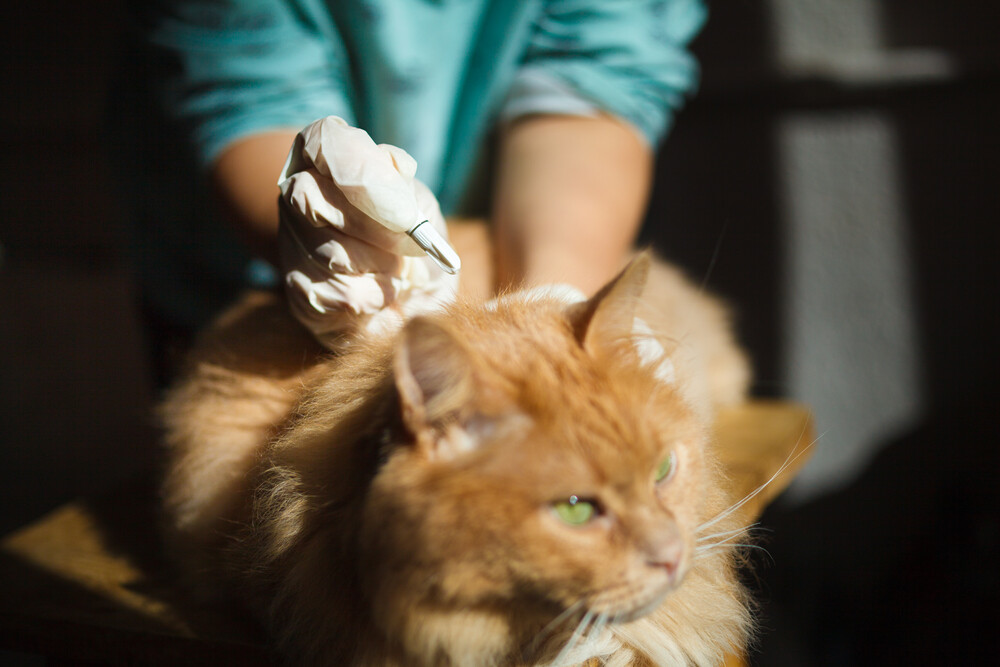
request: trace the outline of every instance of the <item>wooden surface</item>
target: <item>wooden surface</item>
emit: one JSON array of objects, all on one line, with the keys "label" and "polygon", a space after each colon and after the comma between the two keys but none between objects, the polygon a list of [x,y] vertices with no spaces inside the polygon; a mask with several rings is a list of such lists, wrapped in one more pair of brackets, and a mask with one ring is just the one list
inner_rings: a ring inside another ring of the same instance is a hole
[{"label": "wooden surface", "polygon": [[[151,483],[141,482],[99,498],[72,502],[6,537],[0,544],[0,649],[44,655],[53,658],[116,664],[173,665],[267,665],[269,660],[258,629],[232,612],[195,603],[174,583],[157,541],[155,505]],[[758,401],[726,412],[719,419],[715,444],[738,497],[746,497],[774,478],[742,507],[746,520],[751,520],[788,484],[805,461],[813,435],[808,411],[789,403]],[[741,661],[734,656],[726,665],[741,665]]]}]

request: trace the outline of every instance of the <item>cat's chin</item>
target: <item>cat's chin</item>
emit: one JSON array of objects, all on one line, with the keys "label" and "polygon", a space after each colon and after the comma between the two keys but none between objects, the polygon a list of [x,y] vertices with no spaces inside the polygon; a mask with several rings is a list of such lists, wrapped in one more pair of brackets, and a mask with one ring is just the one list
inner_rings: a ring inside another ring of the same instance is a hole
[{"label": "cat's chin", "polygon": [[643,604],[625,612],[620,612],[615,615],[613,623],[627,623],[635,621],[651,613],[661,606],[666,599],[672,589],[670,589]]},{"label": "cat's chin", "polygon": [[626,604],[603,604],[598,600],[589,607],[591,613],[606,617],[609,623],[614,624],[629,623],[637,620],[653,612],[662,605],[667,598],[677,587],[676,582],[670,582],[661,586],[637,595]]}]

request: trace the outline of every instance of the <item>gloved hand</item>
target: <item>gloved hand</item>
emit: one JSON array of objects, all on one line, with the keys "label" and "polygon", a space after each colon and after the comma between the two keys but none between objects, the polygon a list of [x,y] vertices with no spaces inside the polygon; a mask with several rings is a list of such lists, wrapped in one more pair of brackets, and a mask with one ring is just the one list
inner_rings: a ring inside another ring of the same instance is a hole
[{"label": "gloved hand", "polygon": [[453,300],[458,278],[442,271],[405,232],[426,219],[443,235],[447,233],[439,205],[430,190],[415,178],[416,161],[400,147],[375,144],[366,132],[333,115],[310,124],[297,135],[279,180],[280,198],[279,253],[289,302],[293,313],[327,348],[336,349],[346,344],[357,330],[382,331],[398,325],[412,316],[433,310]]}]

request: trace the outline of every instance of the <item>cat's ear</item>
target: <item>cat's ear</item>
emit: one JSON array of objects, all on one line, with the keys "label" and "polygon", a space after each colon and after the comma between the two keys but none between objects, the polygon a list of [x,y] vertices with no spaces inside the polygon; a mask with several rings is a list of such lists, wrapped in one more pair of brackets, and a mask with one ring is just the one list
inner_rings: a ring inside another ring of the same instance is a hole
[{"label": "cat's ear", "polygon": [[404,424],[414,435],[426,431],[441,421],[457,415],[469,399],[472,388],[472,358],[469,351],[456,335],[440,324],[427,318],[417,317],[406,324],[395,353],[394,366],[395,382],[399,396]]},{"label": "cat's ear", "polygon": [[651,261],[651,252],[647,250],[638,254],[617,277],[612,280],[590,299],[574,307],[570,313],[570,319],[576,338],[584,348],[591,350],[626,339],[631,335],[638,304],[647,282]]}]

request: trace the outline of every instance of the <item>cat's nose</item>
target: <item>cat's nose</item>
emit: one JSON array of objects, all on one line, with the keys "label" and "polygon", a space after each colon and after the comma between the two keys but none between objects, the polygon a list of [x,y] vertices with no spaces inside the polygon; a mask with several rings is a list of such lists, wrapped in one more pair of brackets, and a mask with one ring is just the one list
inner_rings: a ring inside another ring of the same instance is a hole
[{"label": "cat's nose", "polygon": [[647,564],[651,567],[664,570],[672,581],[675,578],[683,556],[683,542],[679,535],[669,534],[651,542],[647,548]]},{"label": "cat's nose", "polygon": [[663,569],[671,579],[676,576],[677,570],[680,564],[682,552],[679,544],[674,546],[668,550],[663,550],[654,557],[646,561],[651,567]]}]

